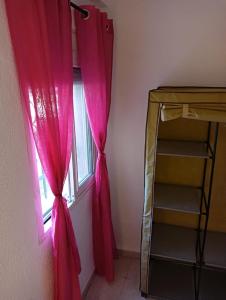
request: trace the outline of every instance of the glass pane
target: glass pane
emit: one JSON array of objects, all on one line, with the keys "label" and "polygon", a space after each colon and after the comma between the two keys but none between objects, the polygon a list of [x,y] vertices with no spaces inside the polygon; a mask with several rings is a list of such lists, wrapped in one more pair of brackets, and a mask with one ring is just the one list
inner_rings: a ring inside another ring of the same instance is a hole
[{"label": "glass pane", "polygon": [[[36,159],[38,174],[39,183],[40,191],[41,204],[42,208],[42,213],[44,221],[46,221],[51,213],[52,207],[54,200],[54,196],[51,190],[46,177],[42,168],[40,160],[36,150]],[[70,205],[74,200],[74,193],[73,174],[72,161],[71,159],[68,174],[66,178],[63,190],[63,197],[68,200],[68,205]]]},{"label": "glass pane", "polygon": [[83,84],[81,80],[79,69],[75,69],[74,74],[73,94],[74,102],[74,109],[75,129],[76,145],[77,163],[78,181],[79,186],[91,175],[93,171],[92,162],[92,143],[91,134],[87,118],[84,94]]},{"label": "glass pane", "polygon": [[43,217],[51,211],[54,199],[54,195],[53,195],[43,170],[41,164],[40,160],[36,151],[36,158],[38,173],[39,184],[40,190],[41,203],[42,209],[42,213]]}]

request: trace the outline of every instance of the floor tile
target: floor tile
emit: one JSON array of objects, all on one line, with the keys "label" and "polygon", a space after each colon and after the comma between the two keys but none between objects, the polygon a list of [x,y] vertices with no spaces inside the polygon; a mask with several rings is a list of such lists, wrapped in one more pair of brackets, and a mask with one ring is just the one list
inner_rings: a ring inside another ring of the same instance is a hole
[{"label": "floor tile", "polygon": [[92,282],[86,297],[85,300],[145,300],[141,297],[139,289],[139,280],[140,272],[139,259],[131,258],[121,257],[115,261],[115,280],[112,284],[107,283],[104,279],[96,275],[95,276]]}]

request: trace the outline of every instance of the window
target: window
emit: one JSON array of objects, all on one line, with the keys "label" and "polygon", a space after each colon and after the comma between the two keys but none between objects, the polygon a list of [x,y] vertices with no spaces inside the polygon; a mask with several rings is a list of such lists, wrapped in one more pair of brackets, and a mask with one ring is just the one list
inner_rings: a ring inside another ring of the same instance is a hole
[{"label": "window", "polygon": [[[49,185],[41,164],[40,160],[36,151],[36,160],[38,172],[38,176],[40,192],[41,203],[42,209],[42,213],[44,222],[45,222],[50,219],[51,215],[51,212],[54,199],[54,196]],[[74,185],[73,172],[72,160],[71,160],[67,177],[66,178],[63,191],[63,197],[68,200],[68,205],[71,205],[75,199]]]},{"label": "window", "polygon": [[[75,201],[80,189],[84,187],[93,174],[94,166],[93,168],[94,149],[89,125],[86,110],[83,85],[81,78],[81,73],[79,68],[74,68],[73,71],[74,78],[73,89],[74,115],[75,124],[74,125],[74,142],[68,174],[64,185],[63,194],[64,198],[68,200],[68,205],[71,205]],[[38,174],[42,211],[44,223],[51,218],[51,211],[54,199],[54,195],[53,195],[43,170],[37,152],[36,155],[36,159]]]},{"label": "window", "polygon": [[89,124],[87,116],[86,109],[84,93],[83,84],[81,78],[81,73],[79,68],[74,68],[74,79],[73,90],[74,98],[73,96],[74,104],[74,109],[75,131],[76,150],[77,162],[78,184],[81,185],[93,172],[93,146]]}]

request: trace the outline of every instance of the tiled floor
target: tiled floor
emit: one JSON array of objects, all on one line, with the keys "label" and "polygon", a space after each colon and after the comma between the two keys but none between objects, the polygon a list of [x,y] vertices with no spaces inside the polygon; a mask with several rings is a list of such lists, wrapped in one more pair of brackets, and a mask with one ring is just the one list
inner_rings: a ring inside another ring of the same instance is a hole
[{"label": "tiled floor", "polygon": [[110,284],[106,283],[105,279],[95,276],[92,282],[85,300],[145,300],[140,296],[139,287],[139,278],[140,272],[139,259],[121,257],[116,262],[116,277],[114,283]]}]

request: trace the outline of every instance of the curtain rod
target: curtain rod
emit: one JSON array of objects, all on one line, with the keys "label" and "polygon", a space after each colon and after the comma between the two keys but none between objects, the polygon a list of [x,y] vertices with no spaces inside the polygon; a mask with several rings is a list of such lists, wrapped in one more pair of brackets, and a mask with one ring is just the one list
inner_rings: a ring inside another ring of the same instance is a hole
[{"label": "curtain rod", "polygon": [[77,5],[72,2],[70,2],[70,6],[77,10],[82,14],[83,14],[83,15],[85,18],[88,17],[88,11],[83,9]]}]

